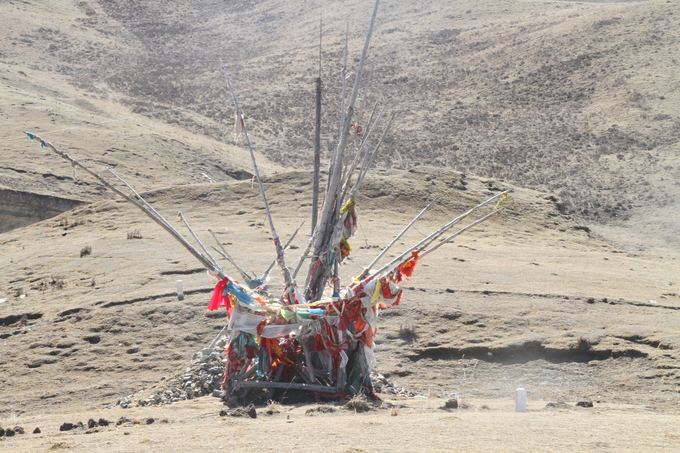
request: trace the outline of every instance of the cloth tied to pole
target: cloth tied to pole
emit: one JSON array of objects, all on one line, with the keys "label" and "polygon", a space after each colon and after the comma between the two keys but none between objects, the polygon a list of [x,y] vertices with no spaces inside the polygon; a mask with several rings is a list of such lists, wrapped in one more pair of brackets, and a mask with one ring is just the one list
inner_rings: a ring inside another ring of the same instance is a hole
[{"label": "cloth tied to pole", "polygon": [[218,310],[221,305],[229,306],[231,305],[226,291],[225,290],[229,280],[226,276],[224,278],[218,281],[215,286],[210,300],[208,306],[208,311],[214,311]]},{"label": "cloth tied to pole", "polygon": [[398,267],[395,274],[395,282],[401,282],[408,278],[412,277],[416,267],[419,260],[419,256],[418,251],[412,251],[412,256]]},{"label": "cloth tied to pole", "polygon": [[381,278],[381,286],[382,296],[383,300],[393,300],[392,304],[386,304],[382,303],[378,305],[382,309],[397,306],[400,304],[403,294],[403,290],[385,278]]}]

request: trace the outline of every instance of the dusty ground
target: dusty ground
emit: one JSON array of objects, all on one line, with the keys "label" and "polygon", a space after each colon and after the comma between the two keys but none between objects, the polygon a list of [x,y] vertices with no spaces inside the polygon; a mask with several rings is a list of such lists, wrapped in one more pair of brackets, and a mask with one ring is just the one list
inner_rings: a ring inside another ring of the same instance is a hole
[{"label": "dusty ground", "polygon": [[[575,401],[593,400],[598,416],[633,424],[640,430],[659,429],[669,420],[667,441],[676,441],[671,425],[679,400],[680,367],[678,363],[680,299],[676,285],[680,266],[675,255],[631,252],[575,227],[581,226],[560,216],[553,202],[540,193],[517,188],[504,215],[425,261],[410,286],[403,307],[385,312],[377,351],[380,371],[397,384],[418,391],[423,398],[447,398],[457,392],[477,408],[482,400],[495,399],[491,412],[454,415],[467,423],[491,423],[498,417],[510,417],[506,430],[519,420],[499,409],[511,405],[513,390],[521,384],[529,389],[533,408],[542,409],[547,401],[567,402],[571,409],[545,421],[556,428],[584,415],[573,408]],[[209,342],[222,324],[221,316],[205,314],[211,280],[158,227],[148,224],[134,208],[119,202],[100,202],[2,236],[1,284],[10,300],[0,305],[2,343],[3,387],[12,390],[2,394],[3,419],[23,424],[37,414],[46,413],[46,427],[72,412],[100,411],[121,397],[183,371],[193,353]],[[422,172],[392,172],[371,178],[360,201],[359,230],[354,240],[355,254],[343,273],[346,279],[353,275],[429,196],[441,197],[441,203],[403,243],[403,247],[489,191],[489,183],[447,171],[428,169]],[[149,196],[168,217],[180,208],[203,235],[216,224],[221,239],[247,269],[264,269],[272,256],[254,185],[245,181],[162,190]],[[285,237],[307,216],[309,185],[299,184],[307,175],[296,173],[278,175],[268,182],[276,216]],[[363,423],[384,419],[387,432],[401,425],[386,412],[368,416]],[[415,420],[437,419],[439,424],[450,420],[434,409],[414,413]],[[173,295],[175,279],[183,279],[189,296],[181,303]],[[155,408],[143,413],[151,417],[166,417],[177,409]],[[152,443],[158,428],[139,427],[138,434]],[[197,405],[219,411],[219,401],[209,397]],[[58,443],[51,430],[34,442]],[[127,232],[138,228],[143,239],[126,239]],[[196,423],[223,423],[197,414]],[[80,249],[90,245],[93,254],[80,258]],[[444,440],[433,441],[432,448],[445,448]],[[69,438],[67,445],[90,447]],[[405,402],[422,408],[418,398]],[[629,404],[623,414],[613,408]],[[398,210],[383,210],[400,202]],[[198,410],[189,402],[187,411]],[[567,434],[559,442],[570,442]]]},{"label": "dusty ground", "polygon": [[[220,417],[214,404],[209,401],[184,402],[170,408],[76,412],[58,417],[47,415],[23,418],[22,422],[28,428],[41,427],[43,434],[28,434],[11,440],[13,451],[137,451],[142,450],[187,451],[189,444],[192,448],[221,449],[228,448],[233,451],[329,451],[333,452],[442,451],[554,451],[671,451],[680,441],[677,427],[679,416],[640,410],[636,407],[610,405],[597,409],[533,409],[524,414],[512,413],[512,404],[505,400],[478,400],[474,408],[448,412],[438,409],[443,400],[391,401],[399,409],[383,409],[369,413],[357,414],[339,407],[335,412],[309,416],[305,412],[318,406],[282,407],[280,413],[265,415],[266,409],[260,411],[257,419]],[[114,421],[123,416],[133,419],[133,423],[74,432],[61,433],[57,430],[63,419],[74,421],[97,417],[107,417]],[[148,418],[154,418],[153,424],[146,425]],[[533,405],[540,406],[545,403],[536,401]]]},{"label": "dusty ground", "polygon": [[[678,200],[678,8],[675,2],[462,1],[385,2],[369,68],[367,95],[360,99],[360,118],[378,98],[401,111],[399,123],[359,198],[359,225],[352,257],[341,273],[346,282],[433,196],[438,204],[398,246],[403,249],[449,218],[503,187],[515,189],[504,214],[426,259],[408,286],[402,307],[384,312],[377,348],[378,371],[419,396],[389,401],[398,407],[358,414],[345,412],[305,416],[316,405],[284,406],[279,414],[251,420],[219,417],[220,402],[210,397],[159,408],[111,409],[117,400],[182,372],[195,352],[205,346],[223,325],[223,315],[205,312],[212,283],[197,263],[158,227],[62,161],[24,139],[22,130],[33,130],[101,171],[110,166],[136,186],[173,222],[181,209],[204,238],[211,227],[240,264],[259,274],[269,265],[273,251],[247,154],[231,143],[231,113],[216,62],[223,56],[239,84],[279,230],[285,238],[310,214],[310,174],[298,170],[309,154],[311,93],[304,85],[314,73],[314,41],[308,38],[324,9],[326,76],[336,75],[344,20],[352,21],[351,50],[358,50],[365,20],[364,2],[287,2],[270,0],[177,2],[0,2],[4,28],[0,36],[0,228],[48,219],[0,235],[0,427],[24,426],[28,434],[0,439],[0,450],[186,450],[190,445],[245,450],[361,451],[530,450],[674,450],[680,448],[680,264]],[[60,424],[102,417],[113,420],[124,416],[153,423],[60,433]],[[58,204],[43,205],[36,193],[86,203],[53,218]],[[518,385],[529,389],[529,414],[512,414],[512,394]],[[328,96],[324,149],[331,146],[335,99]],[[449,413],[437,408],[456,393],[470,408]],[[294,264],[308,239],[303,234],[288,255]],[[182,278],[188,297],[180,303],[174,296],[175,281]],[[576,401],[593,401],[593,409],[575,408]]]}]

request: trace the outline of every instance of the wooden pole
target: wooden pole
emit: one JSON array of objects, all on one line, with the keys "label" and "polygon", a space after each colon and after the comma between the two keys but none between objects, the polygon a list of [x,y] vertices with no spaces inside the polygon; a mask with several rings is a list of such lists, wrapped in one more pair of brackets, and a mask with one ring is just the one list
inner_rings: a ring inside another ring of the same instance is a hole
[{"label": "wooden pole", "polygon": [[432,205],[434,203],[434,199],[420,211],[383,249],[364,269],[362,273],[358,279],[362,279],[367,276],[371,269],[390,249],[425,213]]},{"label": "wooden pole", "polygon": [[312,198],[312,224],[311,228],[312,234],[317,224],[319,198],[320,168],[321,135],[321,111],[322,89],[322,82],[321,77],[316,77],[316,105],[315,132],[314,155],[313,191]]},{"label": "wooden pole", "polygon": [[[314,243],[313,247],[314,257],[318,258],[328,247],[335,225],[334,218],[337,213],[342,181],[342,160],[354,111],[356,99],[360,88],[363,70],[367,59],[370,42],[374,28],[380,1],[376,0],[357,71],[347,110],[343,118],[343,124],[341,128],[339,141],[334,156],[333,167],[329,177],[329,183],[319,222],[313,236]],[[310,283],[306,295],[308,300],[318,300],[322,293],[328,273],[321,265],[317,270],[313,270],[316,263],[312,262],[310,269],[315,275],[307,276]]]},{"label": "wooden pole", "polygon": [[[305,222],[304,219],[288,240],[284,245],[284,250],[288,249],[288,248],[293,241],[297,235],[302,226],[303,226]],[[271,270],[276,263],[276,260],[273,260],[265,271],[260,279],[264,284]],[[295,280],[295,274],[291,277]]]},{"label": "wooden pole", "polygon": [[120,176],[112,169],[108,167],[107,171],[113,175],[117,179],[127,187],[135,196],[149,211],[162,218],[161,214],[142,197],[127,181]]},{"label": "wooden pole", "polygon": [[294,292],[295,284],[291,277],[290,272],[285,263],[284,251],[278,234],[274,224],[269,204],[259,170],[253,147],[250,141],[247,128],[245,122],[245,118],[239,104],[238,98],[232,84],[230,78],[225,68],[224,73],[225,79],[234,104],[234,107],[241,122],[242,130],[242,134],[244,145],[248,150],[250,154],[261,197],[264,205],[272,237],[276,251],[277,262],[281,269],[286,285],[286,291],[289,295],[292,301]]},{"label": "wooden pole", "polygon": [[348,45],[349,23],[346,23],[346,27],[344,39],[344,48],[342,58],[341,81],[341,87],[339,103],[339,132],[341,132],[342,128],[345,111],[345,102],[347,85],[348,71]]},{"label": "wooden pole", "polygon": [[347,168],[344,172],[343,192],[346,192],[350,181],[353,174],[360,162],[364,161],[364,156],[367,151],[366,146],[373,129],[373,123],[378,121],[382,115],[383,111],[382,108],[375,118],[375,115],[377,110],[378,104],[376,103],[373,109],[363,137],[362,138],[352,163]]},{"label": "wooden pole", "polygon": [[421,254],[421,258],[433,252],[442,246],[453,241],[457,237],[466,231],[483,222],[500,211],[503,208],[497,208],[463,228],[454,233],[448,237],[444,239],[436,245],[429,249],[425,251]]},{"label": "wooden pole", "polygon": [[409,248],[398,256],[378,270],[372,273],[373,276],[380,274],[385,271],[389,270],[408,256],[408,254],[415,250],[422,251],[430,244],[440,237],[455,225],[468,216],[477,210],[491,203],[501,197],[507,196],[508,191],[504,191],[493,196],[476,205],[438,229],[416,244]]},{"label": "wooden pole", "polygon": [[374,158],[381,146],[393,123],[396,114],[392,114],[385,128],[374,149],[369,152],[367,151],[363,157],[363,159],[359,168],[359,172],[357,179],[349,192],[348,196],[347,192],[349,188],[345,187],[342,198],[343,202],[346,196],[348,198],[353,198],[360,188]]},{"label": "wooden pole", "polygon": [[247,283],[254,278],[251,276],[244,270],[239,266],[227,251],[217,237],[217,235],[210,229],[207,230],[211,235],[218,246],[219,250],[213,246],[213,249],[218,253],[226,260],[235,267]]},{"label": "wooden pole", "polygon": [[234,266],[240,274],[246,284],[252,289],[254,289],[250,284],[253,280],[251,276],[241,269],[237,264],[231,257],[229,254],[225,253],[226,251],[224,248],[220,249],[214,246],[211,246],[213,250],[221,256],[228,262]]},{"label": "wooden pole", "polygon": [[41,147],[47,148],[69,162],[74,166],[82,169],[96,179],[106,187],[136,206],[155,222],[168,232],[172,236],[186,249],[207,269],[212,271],[221,278],[226,276],[221,269],[215,267],[213,263],[192,245],[166,220],[159,214],[155,210],[147,208],[148,204],[140,195],[136,195],[140,200],[131,197],[114,186],[104,178],[75,159],[68,154],[59,150],[50,143],[33,133],[25,132],[30,139],[35,139],[40,142]]},{"label": "wooden pole", "polygon": [[190,234],[198,244],[205,254],[208,259],[213,262],[215,268],[219,268],[219,266],[214,258],[209,252],[203,243],[191,227],[187,220],[184,216],[181,211],[178,211],[178,216],[180,220],[185,226],[188,230]]},{"label": "wooden pole", "polygon": [[[338,124],[338,143],[341,139],[341,135],[343,130],[346,94],[348,82],[348,47],[349,23],[346,23],[346,26],[344,42],[344,48],[342,57],[341,78],[341,85],[339,101]],[[338,149],[336,145],[335,151],[331,154],[330,159],[328,173],[329,171],[329,177],[327,183],[327,192],[331,181],[330,175],[332,172],[335,165],[335,160]]]},{"label": "wooden pole", "polygon": [[321,121],[322,81],[321,77],[322,67],[322,44],[323,24],[322,17],[320,17],[319,34],[319,50],[318,73],[315,83],[316,92],[315,107],[315,129],[313,173],[312,218],[311,232],[313,233],[317,223],[319,198],[320,166],[321,138]]},{"label": "wooden pole", "polygon": [[300,257],[297,265],[292,275],[293,279],[296,279],[299,272],[303,263],[308,257],[310,251],[313,244],[313,235],[311,239],[308,243],[305,249]]}]

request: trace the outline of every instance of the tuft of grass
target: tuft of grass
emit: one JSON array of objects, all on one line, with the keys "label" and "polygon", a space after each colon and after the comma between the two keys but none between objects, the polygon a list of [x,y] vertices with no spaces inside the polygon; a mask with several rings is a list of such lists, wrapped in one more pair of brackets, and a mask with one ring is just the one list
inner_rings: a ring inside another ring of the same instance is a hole
[{"label": "tuft of grass", "polygon": [[408,343],[412,343],[418,339],[418,334],[413,326],[405,326],[401,325],[399,329],[399,338]]},{"label": "tuft of grass", "polygon": [[359,413],[368,412],[371,408],[371,407],[366,399],[363,395],[355,395],[344,405],[345,409]]},{"label": "tuft of grass", "polygon": [[592,345],[591,341],[586,338],[582,337],[579,337],[576,344],[571,348],[579,351],[586,352],[592,349]]},{"label": "tuft of grass", "polygon": [[142,239],[143,237],[141,233],[138,229],[137,229],[127,232],[127,239],[129,240],[138,239]]},{"label": "tuft of grass", "polygon": [[42,280],[38,285],[37,289],[43,292],[47,291],[49,289],[55,289],[60,290],[65,287],[65,283],[63,278],[51,276],[47,279]]},{"label": "tuft of grass", "polygon": [[63,230],[68,230],[73,228],[84,224],[84,220],[81,220],[83,219],[71,221],[71,220],[68,216],[64,216],[60,218],[56,224],[59,227],[65,229]]}]

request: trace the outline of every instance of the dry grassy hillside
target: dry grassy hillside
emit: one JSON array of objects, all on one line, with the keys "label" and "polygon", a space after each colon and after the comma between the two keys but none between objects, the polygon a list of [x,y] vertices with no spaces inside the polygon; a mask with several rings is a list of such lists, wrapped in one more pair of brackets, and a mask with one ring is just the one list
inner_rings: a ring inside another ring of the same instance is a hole
[{"label": "dry grassy hillside", "polygon": [[[633,2],[512,1],[495,0],[455,2],[434,0],[422,2],[384,2],[370,62],[366,94],[361,101],[360,118],[364,118],[375,99],[400,112],[396,129],[382,155],[381,164],[396,167],[425,163],[451,166],[459,170],[508,180],[518,184],[557,192],[565,210],[601,219],[624,218],[650,207],[666,210],[654,220],[668,222],[666,233],[677,226],[677,216],[670,222],[667,213],[675,210],[680,108],[677,49],[680,44],[680,9],[677,3],[660,0]],[[53,13],[35,1],[4,5],[18,20],[8,30],[1,58],[65,75],[71,82],[99,96],[115,98],[139,112],[221,139],[224,120],[232,116],[219,68],[223,59],[235,77],[260,150],[283,165],[308,165],[311,147],[313,90],[312,79],[316,74],[316,32],[320,14],[325,18],[323,75],[327,86],[325,142],[331,147],[337,109],[338,74],[344,23],[350,22],[350,52],[357,56],[367,21],[368,6],[358,1],[240,1],[208,0],[192,2],[160,2],[94,1],[64,2]]]},{"label": "dry grassy hillside", "polygon": [[[679,308],[677,257],[628,253],[593,236],[560,216],[553,201],[534,191],[518,188],[504,213],[424,259],[412,281],[407,283],[404,304],[381,314],[377,370],[409,389],[442,396],[461,391],[469,398],[506,398],[518,384],[530,387],[533,400],[574,401],[585,398],[604,403],[627,403],[632,400],[660,411],[677,410],[680,338],[676,328]],[[0,286],[5,302],[0,304],[0,366],[11,373],[0,374],[0,385],[13,391],[2,394],[0,416],[101,408],[159,381],[181,374],[194,352],[206,346],[223,324],[224,312],[205,311],[213,281],[198,264],[165,233],[129,204],[105,200],[0,236]],[[497,188],[492,183],[429,167],[420,172],[389,171],[371,176],[359,201],[359,230],[352,241],[353,252],[340,277],[348,282],[419,209],[423,198],[438,197],[439,203],[391,252],[392,256]],[[181,209],[205,240],[211,227],[241,265],[258,275],[272,260],[272,249],[255,188],[249,181],[177,187],[152,193],[148,197],[168,218]],[[277,225],[286,238],[307,215],[311,184],[300,184],[305,174],[290,173],[268,180],[267,184]],[[295,264],[307,239],[300,237],[286,257]],[[173,293],[176,279],[183,279],[188,298],[179,302]],[[283,286],[279,272],[272,272],[273,293]]]},{"label": "dry grassy hillside", "polygon": [[[120,104],[125,95],[114,90],[98,77],[103,74],[112,75],[121,65],[101,60],[101,56],[116,52],[132,53],[133,49],[120,44],[123,40],[112,32],[94,30],[83,21],[86,16],[74,2],[3,2],[0,6],[3,24],[0,46],[0,116],[2,123],[0,134],[3,150],[0,154],[0,191],[4,189],[88,200],[99,197],[103,189],[73,170],[68,163],[43,151],[34,143],[29,143],[22,131],[34,132],[101,172],[110,166],[141,190],[184,184],[250,178],[250,158],[244,150],[224,143],[220,138],[210,138],[185,128],[135,113],[133,108]],[[278,168],[261,155],[260,160],[265,171]],[[84,86],[72,77],[76,73],[92,82]],[[74,61],[81,65],[75,73],[66,70]],[[178,107],[163,106],[152,109],[157,113]],[[74,53],[66,57],[57,49],[68,49]],[[187,111],[187,116],[197,115]]]}]

